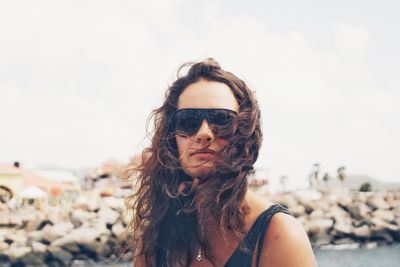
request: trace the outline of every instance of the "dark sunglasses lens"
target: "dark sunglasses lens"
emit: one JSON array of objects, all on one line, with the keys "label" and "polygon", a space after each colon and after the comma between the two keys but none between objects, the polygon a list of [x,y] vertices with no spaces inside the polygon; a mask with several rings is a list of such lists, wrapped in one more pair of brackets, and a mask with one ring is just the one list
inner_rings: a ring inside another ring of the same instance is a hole
[{"label": "dark sunglasses lens", "polygon": [[225,126],[230,124],[235,116],[235,112],[226,110],[210,110],[208,114],[210,124],[216,125],[219,126]]},{"label": "dark sunglasses lens", "polygon": [[201,123],[202,118],[200,113],[193,110],[181,110],[177,112],[176,111],[174,118],[174,127],[177,134],[182,135],[187,135],[189,136],[195,133],[198,129]]}]

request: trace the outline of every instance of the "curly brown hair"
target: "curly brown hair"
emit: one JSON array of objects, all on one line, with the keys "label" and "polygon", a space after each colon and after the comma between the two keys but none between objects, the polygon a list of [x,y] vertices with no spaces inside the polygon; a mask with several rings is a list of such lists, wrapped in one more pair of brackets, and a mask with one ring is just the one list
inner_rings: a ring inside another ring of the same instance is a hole
[{"label": "curly brown hair", "polygon": [[[201,246],[205,255],[214,263],[209,244],[204,235],[205,230],[211,218],[217,221],[222,231],[229,230],[240,240],[245,236],[245,226],[244,219],[248,212],[248,207],[242,204],[247,190],[247,175],[253,169],[253,165],[257,159],[262,141],[262,136],[259,107],[254,94],[244,82],[233,74],[222,69],[214,59],[210,58],[200,62],[183,64],[178,71],[178,77],[166,91],[164,104],[152,112],[147,121],[147,129],[152,119],[155,123],[150,147],[143,150],[141,163],[137,166],[132,166],[127,169],[127,175],[134,178],[137,182],[136,192],[127,198],[127,205],[132,212],[133,218],[128,228],[132,236],[132,242],[140,245],[134,256],[143,256],[147,266],[188,266],[197,248]],[[224,129],[219,129],[216,133],[221,137],[230,141],[219,153],[213,169],[205,178],[200,179],[189,177],[180,166],[175,134],[169,125],[169,119],[177,108],[178,98],[187,87],[201,79],[224,83],[231,89],[239,105],[239,112],[233,123]],[[185,68],[190,68],[183,76],[182,73]]]}]

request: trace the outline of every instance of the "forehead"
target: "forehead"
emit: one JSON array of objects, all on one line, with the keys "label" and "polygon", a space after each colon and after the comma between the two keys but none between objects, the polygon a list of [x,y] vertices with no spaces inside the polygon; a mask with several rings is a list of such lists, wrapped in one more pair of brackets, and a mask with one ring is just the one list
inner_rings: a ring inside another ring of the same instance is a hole
[{"label": "forehead", "polygon": [[239,106],[237,101],[232,91],[226,84],[220,82],[201,80],[197,82],[190,85],[183,91],[178,100],[177,109],[190,108],[221,108],[233,110],[239,112]]}]

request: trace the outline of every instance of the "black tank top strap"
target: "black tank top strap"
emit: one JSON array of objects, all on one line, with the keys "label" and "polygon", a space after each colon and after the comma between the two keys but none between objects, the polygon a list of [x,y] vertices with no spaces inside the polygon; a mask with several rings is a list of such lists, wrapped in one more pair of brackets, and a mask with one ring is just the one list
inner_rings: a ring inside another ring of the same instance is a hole
[{"label": "black tank top strap", "polygon": [[258,244],[256,255],[256,262],[258,267],[259,263],[263,241],[270,222],[272,218],[276,213],[281,212],[292,215],[285,207],[278,204],[274,204],[260,214],[241,243],[240,243],[238,247],[234,252],[225,265],[225,267],[246,266],[251,266],[252,259],[255,251],[256,244]]},{"label": "black tank top strap", "polygon": [[278,204],[274,204],[265,211],[264,218],[265,219],[261,220],[261,225],[260,230],[258,233],[258,237],[256,241],[258,244],[257,248],[256,261],[257,265],[255,266],[259,266],[259,263],[265,235],[268,228],[270,222],[272,218],[276,213],[281,212],[288,214],[293,216],[286,208]]}]

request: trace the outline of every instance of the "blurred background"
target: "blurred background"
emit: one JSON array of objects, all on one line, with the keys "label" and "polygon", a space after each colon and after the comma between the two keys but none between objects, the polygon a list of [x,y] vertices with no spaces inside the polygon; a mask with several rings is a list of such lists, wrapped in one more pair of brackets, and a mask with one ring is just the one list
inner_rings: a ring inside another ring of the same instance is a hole
[{"label": "blurred background", "polygon": [[[52,208],[75,200],[81,189],[99,189],[96,195],[108,199],[129,194],[129,185],[118,179],[123,169],[150,142],[146,135],[146,120],[151,111],[161,105],[166,89],[172,82],[181,63],[213,57],[226,69],[238,75],[255,91],[262,113],[264,142],[252,181],[253,186],[268,185],[258,190],[264,194],[314,189],[313,193],[332,192],[341,196],[344,206],[355,198],[345,193],[354,190],[394,190],[393,197],[381,196],[389,206],[369,205],[371,213],[380,208],[394,212],[385,222],[400,226],[399,211],[395,209],[399,189],[400,113],[400,62],[399,1],[380,1],[288,1],[188,1],[176,0],[142,1],[0,1],[0,196],[10,209],[35,203],[36,208],[45,210],[49,207],[33,198],[49,197]],[[84,205],[94,197],[90,195],[71,205],[77,205],[87,212],[63,229],[67,232],[80,226],[102,207]],[[3,239],[0,233],[0,251],[9,251],[15,239],[5,236],[11,232],[3,229]],[[0,221],[0,227],[22,226],[24,219],[13,221]],[[114,211],[121,211],[122,207],[107,199],[105,206]],[[47,227],[41,218],[32,229],[37,231]],[[393,243],[400,237],[399,228],[392,228]],[[110,232],[115,222],[111,219],[105,226]],[[33,252],[32,240],[22,241]],[[10,262],[16,259],[7,252],[4,257]],[[122,228],[127,224],[120,218]],[[50,237],[49,244],[58,238]],[[47,245],[39,239],[34,241]]]}]

